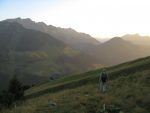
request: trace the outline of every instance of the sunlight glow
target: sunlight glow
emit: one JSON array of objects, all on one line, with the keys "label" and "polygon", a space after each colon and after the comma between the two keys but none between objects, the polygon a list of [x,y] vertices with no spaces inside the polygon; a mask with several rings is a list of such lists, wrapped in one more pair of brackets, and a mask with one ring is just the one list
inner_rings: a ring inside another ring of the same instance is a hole
[{"label": "sunlight glow", "polygon": [[[138,33],[142,35],[150,35],[149,28],[150,30],[150,13],[149,15],[150,7],[150,1],[148,0],[55,0],[58,2],[52,4],[46,0],[41,0],[43,1],[38,4],[36,4],[36,0],[32,0],[30,1],[35,1],[35,4],[28,7],[24,7],[23,9],[19,11],[15,10],[14,13],[12,13],[6,16],[6,12],[2,14],[6,17],[12,18],[11,14],[15,14],[13,16],[25,18],[30,18],[36,21],[43,21],[47,23],[47,24],[54,25],[54,26],[67,28],[70,27],[80,32],[90,33],[89,34],[95,37],[109,37],[125,35],[125,34]],[[31,6],[35,6],[33,7],[31,9]],[[51,2],[54,1],[50,0]]]}]

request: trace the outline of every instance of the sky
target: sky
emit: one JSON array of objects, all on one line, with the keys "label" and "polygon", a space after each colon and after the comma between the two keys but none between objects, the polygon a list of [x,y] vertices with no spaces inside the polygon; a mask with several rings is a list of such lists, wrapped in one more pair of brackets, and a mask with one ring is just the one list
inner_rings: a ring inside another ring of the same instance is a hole
[{"label": "sky", "polygon": [[72,28],[79,32],[82,32],[87,33],[94,37],[101,38],[108,38],[116,36],[121,36],[127,34],[132,34],[137,33],[141,35],[150,35],[150,0],[0,0],[0,20],[4,20],[4,19],[21,17],[22,18],[30,18],[34,21],[39,22],[45,22],[46,24],[64,28]]}]

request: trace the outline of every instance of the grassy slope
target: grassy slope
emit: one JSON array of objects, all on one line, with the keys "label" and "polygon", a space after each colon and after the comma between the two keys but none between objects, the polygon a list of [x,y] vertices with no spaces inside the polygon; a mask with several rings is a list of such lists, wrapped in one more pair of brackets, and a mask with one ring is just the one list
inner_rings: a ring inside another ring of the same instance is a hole
[{"label": "grassy slope", "polygon": [[[141,59],[131,62],[126,63],[112,67],[108,68],[108,72],[110,80],[109,81],[109,89],[107,93],[103,94],[99,92],[98,85],[98,79],[100,70],[91,71],[83,74],[66,77],[60,79],[52,82],[48,81],[42,84],[37,85],[27,91],[26,92],[26,97],[29,99],[15,109],[13,108],[9,110],[4,110],[3,113],[50,113],[98,113],[99,110],[104,103],[107,105],[115,105],[120,107],[124,113],[150,113],[150,85],[150,57],[146,57],[148,58]],[[52,101],[56,102],[56,106],[48,106],[48,100],[52,100]]]}]

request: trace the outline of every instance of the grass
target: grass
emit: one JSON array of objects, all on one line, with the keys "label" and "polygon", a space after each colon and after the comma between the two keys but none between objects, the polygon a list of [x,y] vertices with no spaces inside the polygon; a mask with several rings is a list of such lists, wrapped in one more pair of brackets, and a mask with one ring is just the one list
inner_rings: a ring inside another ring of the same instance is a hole
[{"label": "grass", "polygon": [[[108,90],[107,93],[101,93],[99,90],[99,85],[98,81],[100,69],[77,75],[66,77],[53,81],[48,81],[42,84],[38,84],[30,89],[26,91],[26,96],[27,100],[20,104],[18,104],[16,108],[13,107],[9,109],[5,109],[0,111],[0,113],[99,113],[102,108],[103,104],[109,105],[113,105],[119,107],[123,113],[150,113],[150,71],[150,57],[146,57],[148,58],[140,59],[135,61],[122,64],[112,67],[107,68],[109,76]],[[48,105],[50,100],[56,103],[56,106]]]},{"label": "grass", "polygon": [[[59,86],[59,87],[63,85],[67,85],[69,86],[71,84],[75,84],[76,88],[78,86],[84,85],[88,82],[92,83],[90,82],[93,82],[91,81],[96,82],[94,81],[99,82],[97,81],[101,70],[99,68],[98,70],[90,71],[82,74],[70,76],[68,77],[64,77],[60,79],[53,81],[47,81],[47,82],[43,84],[37,85],[33,87],[27,91],[26,92],[26,96],[30,95],[34,95],[34,97],[36,93],[37,95],[39,91],[40,93],[44,91],[44,93],[45,93],[47,89],[49,93],[49,89]],[[149,69],[150,67],[150,57],[146,57],[148,58],[145,58],[122,64],[112,67],[110,67],[107,69],[108,71],[109,76],[110,74],[109,78],[113,79],[117,77],[118,76],[125,76],[129,74],[134,73],[137,71]],[[81,85],[79,85],[79,82],[81,82]],[[66,86],[65,88],[67,88]]]},{"label": "grass", "polygon": [[[82,81],[84,82],[85,81],[91,80],[91,79],[99,76],[99,74],[94,72],[93,73],[91,72],[86,72],[88,73],[84,74],[75,75],[67,77],[63,77],[60,79],[54,81],[50,81],[50,80],[43,84],[38,84],[25,92],[26,96],[31,95],[38,94],[36,93],[44,91],[48,89],[49,90],[51,88],[62,85],[66,85],[70,86],[68,85],[73,84],[78,85],[74,83],[78,83]],[[97,71],[99,71],[98,69]]]}]

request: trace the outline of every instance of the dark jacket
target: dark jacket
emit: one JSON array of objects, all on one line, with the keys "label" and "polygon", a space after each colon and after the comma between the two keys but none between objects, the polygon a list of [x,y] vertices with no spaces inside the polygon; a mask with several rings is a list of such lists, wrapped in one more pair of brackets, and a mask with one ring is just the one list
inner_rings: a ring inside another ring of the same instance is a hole
[{"label": "dark jacket", "polygon": [[107,82],[108,80],[108,76],[106,72],[101,72],[100,77],[100,81],[103,82]]}]

